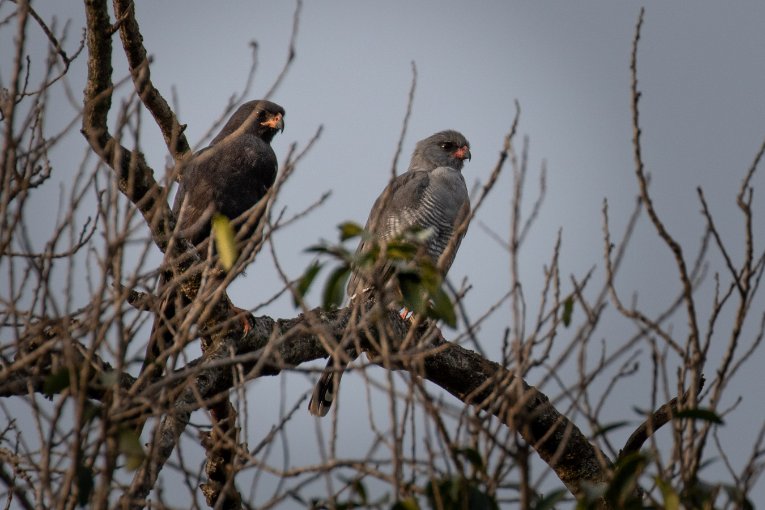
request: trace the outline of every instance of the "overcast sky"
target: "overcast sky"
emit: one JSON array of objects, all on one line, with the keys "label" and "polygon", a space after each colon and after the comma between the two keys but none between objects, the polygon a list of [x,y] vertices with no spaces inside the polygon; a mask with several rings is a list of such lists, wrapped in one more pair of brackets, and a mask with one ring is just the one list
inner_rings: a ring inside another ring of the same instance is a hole
[{"label": "overcast sky", "polygon": [[[602,202],[609,199],[614,230],[621,231],[637,195],[631,147],[629,53],[640,5],[632,2],[436,2],[372,2],[350,1],[306,2],[301,13],[293,67],[271,99],[286,107],[286,130],[272,143],[281,160],[294,140],[303,147],[321,124],[324,128],[320,141],[300,165],[274,206],[295,213],[329,189],[333,193],[327,204],[276,237],[276,249],[289,276],[296,277],[312,258],[302,250],[321,239],[336,239],[336,224],[348,220],[365,222],[369,208],[387,180],[406,107],[414,60],[418,73],[416,96],[398,171],[404,170],[416,141],[444,128],[458,129],[470,140],[473,159],[462,170],[469,184],[487,179],[520,102],[520,133],[529,137],[531,150],[527,200],[534,198],[541,162],[546,160],[548,192],[544,207],[523,251],[521,270],[527,298],[533,308],[558,230],[562,229],[562,271],[581,277],[594,265],[602,282]],[[704,229],[695,187],[702,186],[736,260],[741,260],[741,220],[734,197],[765,133],[765,2],[698,2],[692,3],[648,2],[639,54],[639,68],[644,156],[657,209],[691,257]],[[137,2],[137,14],[148,52],[153,56],[152,79],[167,99],[176,88],[180,119],[192,144],[197,144],[233,94],[244,85],[251,59],[250,40],[258,41],[259,67],[250,100],[262,96],[270,87],[286,59],[295,5],[290,1],[192,2]],[[642,221],[618,284],[628,299],[634,290],[649,311],[659,309],[675,298],[680,286],[669,250],[658,242],[648,222]],[[508,260],[503,248],[477,223],[471,227],[449,276],[454,283],[467,277],[474,288],[465,300],[474,317],[508,291]],[[765,360],[761,349],[729,397],[745,396],[744,403],[728,419],[723,441],[739,464],[751,453],[751,439],[765,418],[765,393],[748,391],[763,384],[756,370]],[[238,306],[253,307],[269,298],[280,286],[266,260],[237,281],[231,294]],[[506,239],[512,178],[508,170],[476,219]],[[253,413],[271,414],[258,394],[285,391],[293,400],[312,385],[307,377],[293,375],[285,380],[250,382]],[[648,407],[650,392],[627,387],[605,412],[612,418],[638,420],[632,407]],[[84,23],[80,2],[35,2],[41,12],[57,7],[61,20],[73,19],[68,48],[73,48]],[[151,165],[161,171],[168,156],[147,115],[143,148]],[[490,357],[497,359],[508,312],[489,320],[480,335]],[[304,441],[292,453],[292,462],[299,465],[317,459],[316,437],[312,432],[294,440]],[[85,141],[73,138],[73,149],[61,150],[59,176],[79,164]],[[341,418],[353,415],[352,402],[366,399],[348,377],[341,392]],[[295,313],[290,300],[282,299],[257,313],[288,318]],[[84,87],[83,56],[69,75],[76,93]],[[597,337],[616,348],[635,328],[607,337],[607,331]],[[252,423],[250,444],[257,442],[272,423]],[[762,194],[755,196],[755,215],[762,233]],[[290,429],[314,428],[306,412]],[[765,189],[762,170],[753,181],[757,189]],[[752,500],[765,501],[762,482]],[[114,60],[125,62],[117,44]],[[6,29],[1,46],[9,49]],[[678,316],[677,331],[684,327],[684,319]],[[7,51],[1,57],[7,70]]]}]

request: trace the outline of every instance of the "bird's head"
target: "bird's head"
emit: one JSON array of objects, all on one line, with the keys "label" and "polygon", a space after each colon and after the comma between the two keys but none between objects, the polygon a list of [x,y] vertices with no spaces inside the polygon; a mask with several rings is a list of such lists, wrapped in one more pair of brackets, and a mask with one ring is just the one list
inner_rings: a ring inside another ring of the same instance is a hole
[{"label": "bird's head", "polygon": [[265,100],[254,100],[243,104],[238,108],[220,132],[213,140],[211,144],[215,143],[241,128],[244,132],[251,133],[269,143],[277,133],[284,130],[284,120],[285,110],[278,104]]},{"label": "bird's head", "polygon": [[471,156],[469,141],[460,133],[453,130],[444,130],[418,142],[413,154],[410,170],[430,170],[440,167],[449,167],[461,170],[464,164],[464,160],[470,160]]}]

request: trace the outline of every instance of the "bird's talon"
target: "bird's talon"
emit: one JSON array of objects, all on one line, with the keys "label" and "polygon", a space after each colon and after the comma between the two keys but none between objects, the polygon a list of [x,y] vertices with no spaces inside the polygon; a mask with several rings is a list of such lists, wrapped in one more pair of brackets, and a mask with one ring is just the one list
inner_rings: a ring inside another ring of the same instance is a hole
[{"label": "bird's talon", "polygon": [[242,337],[243,337],[250,333],[254,329],[255,325],[255,321],[254,317],[250,313],[250,312],[242,308],[234,307],[235,312],[240,323],[242,331]]},{"label": "bird's talon", "polygon": [[254,329],[255,325],[254,317],[248,313],[242,318],[243,337],[247,335]]}]

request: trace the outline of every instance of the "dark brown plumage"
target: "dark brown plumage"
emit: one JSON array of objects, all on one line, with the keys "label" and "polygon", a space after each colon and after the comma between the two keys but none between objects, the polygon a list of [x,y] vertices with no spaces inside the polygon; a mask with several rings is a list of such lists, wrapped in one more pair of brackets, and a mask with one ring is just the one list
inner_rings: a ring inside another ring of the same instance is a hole
[{"label": "dark brown plumage", "polygon": [[197,246],[210,235],[210,216],[214,213],[220,213],[233,220],[256,204],[274,183],[278,166],[277,160],[270,143],[276,133],[284,128],[284,108],[272,102],[262,100],[248,102],[239,107],[208,147],[198,152],[183,170],[180,186],[174,204],[174,211],[177,216],[181,234]]},{"label": "dark brown plumage", "polygon": [[[210,236],[212,215],[219,212],[232,220],[236,233],[240,231],[244,222],[234,221],[259,202],[274,183],[278,167],[277,159],[270,143],[276,134],[284,128],[284,109],[277,104],[266,100],[255,100],[241,105],[207,147],[198,152],[182,168],[179,190],[176,195],[173,211],[177,219],[177,232],[195,245],[202,245]],[[154,365],[161,353],[172,345],[175,329],[182,318],[179,314],[181,309],[191,304],[186,296],[167,286],[173,275],[164,272],[160,277],[159,292],[165,294],[153,326],[142,371]],[[154,367],[151,379],[157,379],[162,373],[164,362],[159,366]],[[250,222],[254,231],[259,219]],[[200,249],[203,255],[209,252],[205,249]],[[250,233],[244,232],[245,237]]]}]

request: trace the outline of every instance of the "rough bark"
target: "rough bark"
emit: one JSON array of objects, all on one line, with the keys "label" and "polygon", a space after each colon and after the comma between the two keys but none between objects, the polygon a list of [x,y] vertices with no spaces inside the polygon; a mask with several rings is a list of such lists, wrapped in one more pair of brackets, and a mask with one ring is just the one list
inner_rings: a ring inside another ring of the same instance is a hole
[{"label": "rough bark", "polygon": [[[404,370],[436,384],[463,402],[495,415],[531,445],[574,495],[581,495],[585,485],[606,482],[610,466],[609,458],[587,439],[578,427],[555,408],[544,394],[513,375],[510,371],[470,350],[444,340],[432,325],[413,326],[391,311],[388,316],[377,322],[386,328],[385,335],[394,339],[411,338],[412,350],[398,353],[391,364],[370,351],[371,361],[399,370]],[[220,343],[183,369],[172,373],[158,384],[177,386],[179,393],[157,431],[154,455],[147,457],[147,462],[136,477],[128,499],[134,502],[142,501],[152,488],[163,465],[172,452],[193,411],[205,407],[228,394],[234,385],[234,364],[242,364],[248,380],[267,375],[276,375],[284,369],[327,356],[326,341],[340,342],[349,326],[350,308],[333,310],[315,309],[290,319],[256,318],[251,332],[239,341],[228,340]],[[12,380],[0,381],[0,396],[25,393],[31,381],[36,391],[42,392],[43,375],[27,379],[27,384],[20,384],[17,373]],[[89,396],[98,399],[104,392],[99,374],[111,368],[106,362],[96,360],[91,362]],[[55,363],[55,351],[49,349],[42,366],[37,365],[38,374],[45,374]],[[128,374],[121,374],[116,379],[122,391],[129,391],[136,379]],[[379,340],[376,327],[368,327],[370,340],[363,345],[368,348]],[[156,394],[158,387],[149,386],[143,390],[147,395]],[[35,345],[34,350],[45,349],[44,345]]]}]

